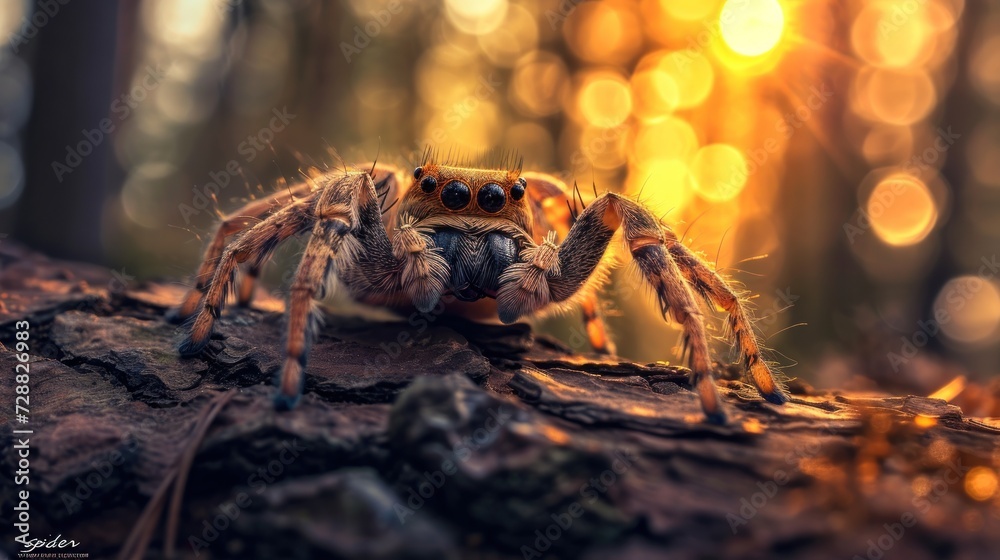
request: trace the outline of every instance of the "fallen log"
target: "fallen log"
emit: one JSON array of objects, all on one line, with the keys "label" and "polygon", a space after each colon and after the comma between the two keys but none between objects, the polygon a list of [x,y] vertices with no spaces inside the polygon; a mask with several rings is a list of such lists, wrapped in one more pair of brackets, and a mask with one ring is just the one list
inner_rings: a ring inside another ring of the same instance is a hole
[{"label": "fallen log", "polygon": [[[271,380],[280,363],[281,302],[264,298],[256,308],[226,312],[205,354],[184,360],[174,351],[182,332],[161,318],[185,290],[179,283],[134,282],[99,267],[54,261],[8,242],[0,246],[0,353],[3,442],[15,441],[15,430],[30,428],[30,538],[71,538],[90,558],[175,556],[189,558],[740,558],[989,558],[1000,548],[1000,492],[997,488],[1000,427],[990,418],[972,418],[943,400],[917,396],[815,391],[803,383],[792,383],[793,401],[782,408],[763,402],[742,381],[737,367],[719,366],[720,387],[732,415],[728,426],[705,425],[683,368],[665,363],[641,364],[577,354],[522,324],[504,328],[438,318],[424,326],[330,315],[311,352],[305,398],[292,412],[276,413],[271,406]],[[19,358],[13,343],[18,321],[30,323],[30,420],[16,423],[13,375]],[[18,458],[6,442],[0,462],[0,493],[4,504],[2,549],[15,556],[12,507],[19,499]]]}]

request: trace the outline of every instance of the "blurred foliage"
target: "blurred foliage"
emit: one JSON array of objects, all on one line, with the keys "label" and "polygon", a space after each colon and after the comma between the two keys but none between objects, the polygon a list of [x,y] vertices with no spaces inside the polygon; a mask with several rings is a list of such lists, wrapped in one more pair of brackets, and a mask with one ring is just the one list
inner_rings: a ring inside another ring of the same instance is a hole
[{"label": "blurred foliage", "polygon": [[[803,362],[789,374],[834,383],[847,348],[852,366],[886,377],[920,375],[925,349],[950,352],[978,374],[993,375],[1000,369],[1000,293],[993,266],[1000,233],[1000,7],[961,0],[602,0],[442,0],[292,0],[145,0],[120,3],[113,72],[118,77],[105,115],[115,127],[107,163],[120,171],[121,182],[99,188],[101,253],[107,261],[138,275],[190,275],[217,214],[299,177],[300,168],[379,160],[411,165],[426,145],[447,149],[515,148],[525,155],[527,166],[602,189],[637,194],[671,222],[685,241],[753,291],[761,328],[782,363]],[[0,131],[0,202],[16,220],[38,219],[46,208],[17,202],[24,188],[58,190],[53,171],[23,180],[16,137],[28,111],[31,88],[31,48],[4,55],[1,98],[4,126]],[[623,356],[663,360],[678,337],[661,319],[643,287],[621,272],[609,288],[611,324]],[[0,30],[15,39],[32,15],[29,3],[9,2],[1,9]],[[279,256],[267,279],[277,289],[294,261],[294,248]],[[584,340],[575,320],[550,322],[569,342]],[[61,40],[44,27],[34,42]],[[38,90],[34,99],[66,93]]]}]

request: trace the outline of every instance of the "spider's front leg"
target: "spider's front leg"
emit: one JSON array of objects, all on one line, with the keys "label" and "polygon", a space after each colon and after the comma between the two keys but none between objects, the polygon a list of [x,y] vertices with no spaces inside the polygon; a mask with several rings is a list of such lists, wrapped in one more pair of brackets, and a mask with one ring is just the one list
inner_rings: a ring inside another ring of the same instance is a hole
[{"label": "spider's front leg", "polygon": [[[501,321],[509,323],[552,302],[564,301],[581,289],[598,265],[615,231],[621,228],[629,250],[647,282],[655,289],[664,314],[671,313],[684,329],[686,345],[690,351],[691,382],[699,396],[703,410],[710,421],[724,424],[725,414],[712,376],[707,337],[698,305],[683,272],[671,254],[668,243],[673,237],[649,211],[633,201],[609,192],[595,200],[579,217],[562,245],[556,246],[551,236],[544,244],[528,249],[523,256],[523,262],[511,265],[501,278],[501,287],[497,298]],[[754,336],[748,325],[737,330]],[[764,364],[758,353],[756,363]],[[749,347],[742,345],[745,353]]]},{"label": "spider's front leg", "polygon": [[[548,174],[535,172],[526,172],[521,175],[527,180],[527,194],[541,211],[536,217],[540,220],[535,224],[536,231],[545,231],[547,225],[555,230],[559,239],[566,239],[577,217],[570,208],[571,202],[567,193],[573,193],[561,180]],[[609,335],[600,308],[600,303],[596,293],[589,291],[578,298],[582,314],[584,332],[593,351],[602,354],[616,354],[616,347]]]},{"label": "spider's front leg", "polygon": [[318,321],[312,320],[316,300],[323,298],[327,278],[349,269],[358,273],[356,280],[364,283],[363,291],[368,294],[390,295],[401,291],[409,295],[418,309],[429,310],[435,306],[444,290],[449,273],[447,265],[437,252],[426,235],[404,221],[391,242],[382,220],[382,210],[372,177],[365,172],[346,176],[339,184],[329,187],[316,204],[316,223],[293,282],[289,305],[285,360],[279,376],[275,407],[280,410],[292,409],[300,398],[304,387],[308,349],[315,336]]}]

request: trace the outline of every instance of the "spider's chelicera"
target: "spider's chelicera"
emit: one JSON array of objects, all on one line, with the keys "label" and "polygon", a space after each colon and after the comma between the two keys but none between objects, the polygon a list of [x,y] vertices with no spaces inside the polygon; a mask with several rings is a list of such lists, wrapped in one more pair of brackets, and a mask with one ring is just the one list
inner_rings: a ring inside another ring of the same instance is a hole
[{"label": "spider's chelicera", "polygon": [[367,304],[430,312],[446,294],[460,301],[449,305],[447,311],[470,315],[493,312],[504,324],[555,308],[580,304],[591,344],[599,352],[614,353],[597,310],[596,292],[615,260],[605,255],[617,231],[645,281],[655,290],[663,315],[670,314],[683,326],[691,370],[691,381],[709,421],[725,423],[725,413],[712,376],[708,340],[696,297],[727,311],[730,332],[740,352],[750,380],[767,402],[787,403],[788,395],[764,358],[744,301],[726,281],[680,241],[673,231],[636,200],[610,192],[597,197],[577,215],[574,192],[553,175],[522,171],[520,162],[507,155],[490,164],[442,163],[428,151],[423,164],[409,173],[381,164],[354,171],[335,170],[244,206],[224,219],[207,248],[193,288],[171,316],[178,321],[193,317],[190,332],[179,349],[183,355],[196,355],[207,345],[240,263],[246,268],[236,299],[242,305],[249,304],[255,279],[276,245],[294,235],[311,234],[295,276],[289,300],[286,351],[275,402],[279,410],[293,408],[303,392],[307,351],[315,330],[311,316],[314,300],[323,298],[328,277],[335,276],[353,299]]}]

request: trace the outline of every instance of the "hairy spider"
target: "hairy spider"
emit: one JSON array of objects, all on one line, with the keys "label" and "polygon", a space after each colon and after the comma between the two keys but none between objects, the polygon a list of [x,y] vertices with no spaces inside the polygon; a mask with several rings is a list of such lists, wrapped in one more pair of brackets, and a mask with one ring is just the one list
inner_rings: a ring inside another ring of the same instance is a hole
[{"label": "hairy spider", "polygon": [[743,300],[726,281],[680,241],[674,232],[637,201],[611,192],[598,196],[577,214],[575,200],[583,197],[552,175],[521,171],[521,164],[508,154],[489,165],[469,161],[442,163],[429,151],[411,176],[391,166],[377,164],[354,171],[331,170],[245,206],[225,217],[207,248],[193,288],[171,316],[180,321],[197,314],[179,350],[184,355],[197,355],[207,344],[241,263],[246,263],[246,273],[237,293],[238,304],[249,304],[255,279],[274,248],[292,235],[311,233],[292,285],[288,313],[286,356],[277,384],[276,408],[290,409],[303,392],[307,352],[315,330],[312,316],[315,301],[324,297],[328,278],[335,277],[353,299],[367,304],[428,312],[447,294],[460,301],[448,306],[448,311],[481,316],[484,309],[506,323],[556,307],[581,303],[590,342],[596,351],[614,353],[596,306],[596,290],[614,259],[605,258],[610,243],[618,230],[644,280],[656,291],[663,316],[670,314],[682,325],[691,369],[691,384],[709,421],[724,423],[726,418],[712,375],[707,335],[695,294],[728,313],[728,324],[750,379],[763,398],[778,405],[788,401],[788,395],[764,358]]}]

